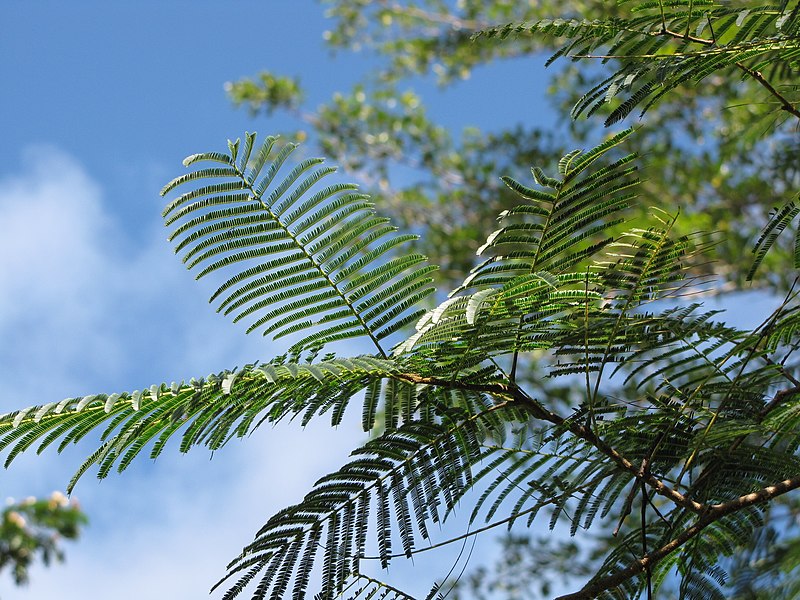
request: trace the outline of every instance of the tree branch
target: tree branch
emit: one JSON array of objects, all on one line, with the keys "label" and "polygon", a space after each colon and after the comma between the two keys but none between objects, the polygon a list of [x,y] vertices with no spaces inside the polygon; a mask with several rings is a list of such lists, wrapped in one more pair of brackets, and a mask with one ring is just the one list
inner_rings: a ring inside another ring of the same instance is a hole
[{"label": "tree branch", "polygon": [[612,588],[648,569],[696,536],[707,527],[723,517],[747,507],[767,501],[800,487],[800,477],[796,477],[785,480],[752,493],[741,496],[732,501],[711,506],[706,513],[699,518],[695,524],[687,529],[659,549],[642,557],[623,570],[618,571],[611,575],[591,581],[578,592],[561,596],[555,600],[590,600],[596,597],[599,593]]},{"label": "tree branch", "polygon": [[796,386],[794,387],[780,390],[776,392],[774,397],[763,407],[759,414],[760,419],[764,418],[787,399],[800,393],[800,386]]},{"label": "tree branch", "polygon": [[[740,62],[735,62],[736,67],[754,79],[772,95],[778,100],[781,109],[791,114],[800,119],[800,110],[793,105],[779,92],[775,88],[760,72],[750,68]],[[716,41],[677,33],[664,28],[659,34],[668,36],[673,38],[692,42],[707,46],[715,45]]]},{"label": "tree branch", "polygon": [[741,70],[757,81],[761,85],[773,96],[778,100],[781,109],[800,119],[800,110],[793,105],[765,79],[761,73],[748,67],[740,62],[736,62],[736,66]]}]

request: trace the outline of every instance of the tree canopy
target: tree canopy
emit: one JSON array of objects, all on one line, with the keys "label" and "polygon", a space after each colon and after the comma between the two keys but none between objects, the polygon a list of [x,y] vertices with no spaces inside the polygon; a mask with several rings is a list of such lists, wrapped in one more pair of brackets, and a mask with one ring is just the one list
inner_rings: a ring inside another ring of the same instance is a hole
[{"label": "tree canopy", "polygon": [[[775,524],[794,514],[794,492],[800,485],[800,383],[796,361],[798,306],[795,282],[800,244],[784,231],[798,215],[800,3],[761,5],[690,0],[561,5],[544,3],[523,11],[515,2],[401,4],[334,1],[330,43],[339,48],[367,42],[391,59],[377,81],[302,117],[314,126],[319,145],[351,171],[368,173],[381,207],[406,228],[422,228],[424,238],[398,232],[368,194],[336,180],[320,158],[293,159],[296,144],[248,133],[223,148],[189,156],[184,173],[163,187],[170,238],[187,267],[218,282],[211,302],[250,331],[288,340],[285,355],[188,381],[46,403],[0,416],[0,444],[10,464],[20,453],[99,437],[99,447],[82,463],[71,484],[93,467],[101,478],[124,469],[144,451],[156,458],[175,437],[181,452],[200,445],[216,450],[266,424],[289,418],[304,423],[324,415],[336,426],[355,411],[369,437],[340,469],[323,477],[302,500],[270,517],[217,584],[229,599],[245,593],[253,597],[406,598],[410,595],[378,572],[390,563],[497,528],[545,523],[579,536],[604,531],[593,571],[569,598],[638,598],[673,593],[680,598],[725,598],[758,581],[729,576],[744,553],[763,554],[771,578],[791,597],[798,544],[792,530]],[[565,150],[553,135],[523,129],[486,136],[471,131],[456,141],[425,117],[413,92],[397,92],[396,83],[410,73],[434,71],[444,84],[486,61],[545,49],[574,62],[556,78],[578,77],[560,100],[574,102],[573,117],[590,117],[569,127],[586,149]],[[702,297],[749,281],[781,294],[783,300],[752,329],[737,328],[702,306]],[[297,81],[268,74],[230,86],[233,98],[261,110],[300,110],[301,90]],[[466,512],[469,523],[462,536],[438,541],[435,526]],[[419,169],[420,180],[402,189],[391,188],[392,165],[403,163]],[[533,166],[526,180],[503,175],[503,168],[523,161]],[[337,356],[342,340],[361,340],[362,355]],[[442,260],[442,278],[415,243]],[[432,582],[430,598],[448,592],[451,582]],[[638,114],[646,115],[638,130],[619,124]],[[608,132],[589,126],[600,115]]]},{"label": "tree canopy", "polygon": [[[488,223],[515,201],[498,177],[528,165],[551,166],[576,143],[597,143],[604,120],[621,103],[634,124],[646,103],[623,102],[648,84],[648,79],[670,73],[672,87],[686,74],[665,61],[613,55],[656,52],[683,60],[680,41],[673,36],[636,36],[636,28],[604,57],[600,47],[618,32],[613,24],[601,32],[602,23],[630,21],[634,28],[660,27],[660,15],[643,15],[634,2],[577,1],[561,2],[513,2],[486,0],[447,3],[430,0],[413,3],[353,0],[327,0],[328,15],[334,20],[326,38],[333,52],[365,52],[377,58],[376,72],[352,89],[338,91],[329,102],[318,107],[307,106],[300,78],[269,72],[227,84],[233,102],[261,115],[285,110],[299,118],[300,133],[371,190],[383,210],[404,228],[424,231],[421,248],[441,266],[440,279],[455,285],[472,265]],[[750,245],[773,209],[791,199],[798,182],[796,121],[761,83],[734,65],[730,70],[719,63],[711,73],[697,73],[697,83],[660,96],[628,148],[639,153],[648,165],[648,177],[640,186],[641,206],[679,205],[684,213],[677,226],[684,232],[715,229],[721,233],[715,256],[715,272],[724,276],[731,287],[745,284],[750,264],[741,259],[741,248]],[[546,63],[553,76],[541,81],[562,119],[549,128],[530,126],[528,115],[519,114],[519,126],[485,132],[472,127],[455,133],[431,119],[413,85],[421,78],[434,77],[444,88],[497,61],[517,59],[517,78],[531,77],[532,63]],[[670,32],[717,35],[720,44],[735,50],[727,41],[742,29],[768,27],[772,8],[735,0],[717,8],[729,12],[719,31],[702,19],[709,4],[696,3],[693,20]],[[782,240],[752,285],[786,287],[792,282],[779,263],[793,252],[791,241]],[[791,58],[770,63],[768,80],[791,83],[793,71],[776,72],[791,63]],[[779,92],[790,102],[793,92],[782,86]],[[739,26],[735,21],[745,10],[751,11]],[[599,20],[596,29],[586,29],[593,18]],[[597,86],[597,93],[577,102]],[[614,72],[619,80],[604,82]],[[585,118],[590,109],[600,114]]]}]

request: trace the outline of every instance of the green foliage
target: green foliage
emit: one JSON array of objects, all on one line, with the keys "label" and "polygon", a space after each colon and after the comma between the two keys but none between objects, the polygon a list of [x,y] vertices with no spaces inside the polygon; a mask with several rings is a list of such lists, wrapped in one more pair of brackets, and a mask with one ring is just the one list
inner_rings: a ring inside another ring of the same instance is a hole
[{"label": "green foliage", "polygon": [[[563,134],[567,127],[587,146],[597,142],[594,120],[555,121],[551,127],[530,127],[531,114],[524,106],[512,115],[504,105],[500,130],[450,132],[425,112],[425,95],[413,92],[419,76],[435,76],[442,86],[450,86],[450,102],[469,102],[477,83],[453,85],[497,60],[515,59],[507,90],[511,95],[527,94],[520,82],[535,80],[537,89],[548,89],[558,114],[566,116],[586,92],[619,72],[623,85],[636,57],[577,59],[577,49],[549,66],[549,78],[537,68],[544,60],[538,53],[550,54],[576,39],[531,32],[531,24],[559,19],[568,36],[581,34],[565,25],[571,22],[640,23],[641,28],[619,34],[663,46],[656,58],[639,60],[642,77],[617,89],[612,97],[598,96],[596,109],[605,116],[658,74],[680,44],[704,53],[708,46],[657,35],[661,17],[657,2],[642,11],[632,2],[616,4],[600,0],[517,2],[481,0],[452,3],[424,0],[415,3],[353,0],[329,0],[330,31],[324,36],[332,50],[370,52],[377,65],[361,84],[335,93],[331,101],[316,108],[300,104],[289,112],[301,122],[300,138],[307,138],[364,184],[380,203],[380,210],[405,229],[424,233],[420,248],[441,266],[440,279],[445,286],[456,285],[474,264],[474,253],[485,234],[485,224],[516,201],[496,176],[503,173],[517,178],[529,164],[555,169],[555,159],[570,149]],[[676,226],[682,234],[700,230],[719,231],[714,272],[723,275],[731,286],[746,284],[751,262],[741,260],[741,247],[751,244],[772,213],[795,198],[800,178],[796,157],[800,146],[787,111],[776,109],[780,102],[767,88],[738,67],[719,66],[702,80],[662,96],[647,114],[648,125],[628,142],[628,150],[641,154],[649,166],[648,177],[640,187],[642,217],[668,198],[684,212]],[[754,25],[747,35],[767,37],[777,32],[757,25],[759,19],[777,24],[776,11],[741,0],[720,6],[692,5],[698,24],[707,8],[733,32]],[[755,272],[752,285],[789,287],[795,243],[788,237],[777,239],[765,269]],[[775,75],[769,68],[762,75],[786,98],[796,93],[790,70]],[[502,43],[483,35],[471,41],[472,32],[499,30],[510,24],[527,24],[519,35],[508,35]],[[684,3],[664,12],[678,35],[687,31],[676,27],[688,7]],[[261,75],[231,84],[232,97],[238,98],[236,89],[262,88]],[[282,107],[265,100],[258,108],[263,112]],[[784,36],[791,28],[792,16],[780,25]],[[751,70],[758,63],[755,59],[741,63]],[[705,24],[702,39],[713,38]],[[677,70],[668,85],[680,83]],[[752,8],[737,26],[738,16]],[[729,40],[716,36],[730,50]]]},{"label": "green foliage", "polygon": [[[256,579],[255,597],[303,596],[316,563],[322,575],[321,597],[335,597],[360,580],[369,532],[372,528],[379,561],[384,567],[396,556],[412,557],[433,523],[448,519],[472,490],[482,490],[471,514],[490,523],[532,520],[547,507],[552,527],[568,516],[572,534],[635,500],[627,490],[649,485],[676,505],[661,509],[662,519],[632,527],[627,536],[644,535],[649,548],[668,544],[678,524],[689,527],[695,514],[726,510],[737,497],[800,467],[782,448],[797,445],[789,401],[775,414],[761,415],[762,400],[785,376],[773,363],[751,364],[781,351],[796,322],[790,301],[759,331],[749,334],[717,325],[691,307],[647,314],[640,307],[682,292],[686,265],[697,248],[687,237],[672,238],[673,217],[656,227],[611,236],[637,185],[633,155],[608,158],[632,133],[626,130],[587,152],[571,152],[562,159],[555,179],[534,167],[537,188],[506,182],[524,201],[502,216],[503,227],[490,235],[484,247],[493,255],[477,267],[449,300],[419,320],[416,334],[395,348],[390,358],[380,345],[373,305],[399,290],[413,301],[391,301],[406,312],[422,299],[413,285],[392,285],[392,278],[415,283],[421,276],[399,270],[418,265],[422,257],[398,258],[373,266],[377,253],[367,245],[391,231],[348,186],[332,186],[315,193],[310,186],[328,173],[303,160],[278,184],[274,176],[294,146],[285,146],[260,180],[274,141],[270,137],[252,159],[255,136],[248,135],[239,159],[239,143],[229,143],[229,154],[212,152],[188,157],[187,164],[209,160],[227,165],[189,172],[166,186],[165,192],[191,181],[198,185],[170,202],[164,214],[171,228],[180,217],[178,250],[191,257],[205,251],[210,265],[238,269],[220,287],[238,296],[257,290],[247,301],[267,312],[260,325],[290,311],[326,323],[329,310],[378,345],[375,356],[315,359],[322,345],[338,340],[341,329],[319,328],[293,345],[293,355],[198,380],[135,392],[70,399],[6,415],[0,428],[9,461],[36,443],[38,452],[57,441],[61,450],[103,424],[99,447],[80,467],[74,481],[95,463],[102,479],[115,466],[121,471],[149,444],[151,458],[159,455],[172,435],[181,435],[181,451],[202,443],[216,450],[233,437],[245,436],[262,423],[302,414],[302,423],[330,410],[333,425],[339,424],[351,399],[363,392],[362,425],[371,431],[378,411],[384,415],[383,433],[354,452],[353,460],[321,480],[302,502],[273,516],[230,567],[228,577],[239,577],[225,596],[235,597]],[[575,414],[564,418],[530,396],[514,381],[518,354],[532,350],[552,352],[551,377],[580,375],[586,378],[586,399]],[[746,504],[743,522],[724,514],[703,525],[717,532],[691,554],[691,562],[663,563],[698,575],[697,585],[710,586],[703,573],[759,525],[758,510]],[[599,383],[610,365],[631,370],[643,397],[643,410],[635,410],[603,392]],[[599,579],[623,571],[628,552],[621,546],[608,556]],[[532,435],[526,427],[518,430],[510,447],[502,445],[510,425],[526,425],[532,418],[550,424]],[[661,481],[690,473],[691,498]],[[642,578],[630,576],[617,584],[634,596],[641,588]],[[346,293],[376,282],[363,305]],[[496,362],[512,356],[510,374]],[[352,207],[350,220],[337,212]],[[324,223],[336,214],[336,228]],[[207,185],[208,176],[223,182]]]},{"label": "green foliage", "polygon": [[[311,569],[321,544],[325,551],[321,561],[322,577],[321,597],[337,597],[360,575],[360,564],[364,559],[368,531],[374,527],[381,565],[386,568],[392,556],[392,542],[399,538],[402,556],[412,557],[416,539],[429,540],[428,523],[437,523],[455,508],[457,500],[471,484],[470,464],[480,453],[480,443],[472,419],[446,419],[441,422],[409,421],[371,441],[353,453],[356,458],[336,472],[322,478],[300,504],[288,508],[274,515],[261,529],[239,558],[229,565],[229,576],[245,571],[229,593],[240,589],[257,575],[261,578],[257,588],[264,596],[279,597],[284,595],[295,571],[292,596],[302,595],[306,590]],[[393,521],[400,534],[393,535]]]},{"label": "green foliage", "polygon": [[[296,146],[248,134],[222,151],[191,155],[184,164],[198,167],[166,185],[162,194],[173,194],[163,214],[177,252],[199,278],[225,271],[211,301],[232,318],[275,338],[291,336],[288,354],[200,379],[138,391],[70,398],[0,416],[0,445],[9,463],[28,448],[65,447],[91,435],[101,442],[70,483],[95,466],[101,479],[114,468],[124,470],[145,448],[155,458],[175,436],[182,452],[200,444],[214,450],[264,424],[295,417],[303,424],[328,412],[333,426],[341,423],[351,402],[359,402],[362,429],[373,434],[341,468],[321,478],[301,501],[273,515],[227,569],[225,599],[248,593],[254,598],[411,597],[373,574],[376,568],[493,529],[543,522],[572,534],[603,528],[589,581],[568,598],[638,598],[671,593],[681,598],[722,598],[746,588],[741,577],[728,587],[728,566],[744,548],[758,548],[770,531],[771,508],[800,487],[800,381],[796,376],[800,305],[793,285],[778,308],[751,331],[719,322],[719,314],[685,298],[709,291],[709,254],[719,239],[684,227],[677,207],[642,203],[652,198],[630,148],[638,137],[628,128],[589,147],[533,163],[531,184],[506,175],[499,226],[476,251],[484,257],[438,306],[426,309],[434,267],[420,254],[402,249],[416,236],[396,234],[388,219],[376,216],[370,197],[348,184],[317,185],[334,171],[309,158],[284,167]],[[736,70],[771,96],[789,119],[800,118],[792,86],[776,85],[796,72],[798,5],[742,9],[692,1],[622,6],[609,21],[553,21],[490,30],[464,67],[479,63],[482,51],[504,55],[502,38],[513,32],[569,38],[556,55],[578,58],[603,47],[614,69],[578,103],[578,113],[609,110],[608,124],[624,118],[637,106],[647,109],[676,89]],[[364,150],[399,156],[438,128],[414,110],[414,96],[405,96],[400,108],[378,94],[382,106],[367,105],[363,88],[335,101],[359,122],[408,131],[397,139],[377,133],[378,146],[364,137]],[[776,237],[798,214],[793,205],[777,211],[756,243],[751,277],[781,251]],[[375,3],[381,21],[411,28],[446,13]],[[478,2],[466,2],[447,46],[463,50],[481,15]],[[362,1],[339,3],[334,43],[343,44],[360,25]],[[394,62],[386,80],[430,64],[424,44],[398,45],[388,40],[384,49],[401,48],[398,61],[415,55],[418,63]],[[465,534],[435,543],[438,526],[461,511],[469,515]],[[330,352],[342,339],[367,341],[365,354],[343,359]],[[774,571],[795,563],[796,542],[781,538],[783,553],[770,555]],[[421,153],[423,167],[452,146],[446,135],[432,135],[430,154]],[[571,390],[567,396],[533,382],[528,366],[534,358],[538,374]],[[299,90],[285,85],[268,107],[291,103]],[[794,196],[789,177],[775,186],[776,194]],[[510,14],[513,3],[495,2],[495,17]],[[265,90],[278,90],[278,80],[264,79]],[[401,330],[413,322],[416,331],[404,338]],[[517,144],[510,155],[523,155],[526,144]],[[442,68],[458,68],[459,55]],[[443,593],[435,583],[429,597]]]},{"label": "green foliage", "polygon": [[[334,94],[330,102],[319,107],[316,113],[291,111],[314,128],[320,152],[335,159],[349,173],[361,180],[381,204],[381,210],[409,230],[426,232],[419,243],[423,252],[436,257],[441,267],[440,276],[455,283],[473,266],[474,254],[485,234],[485,224],[516,203],[515,197],[495,174],[509,172],[521,165],[555,166],[552,158],[563,151],[550,134],[523,128],[500,135],[488,135],[474,128],[466,129],[457,137],[427,116],[421,97],[412,91],[388,84],[384,87],[358,84],[346,92]],[[259,80],[273,75],[264,72],[256,80],[245,80],[230,84],[231,96],[238,99],[247,93],[253,101],[270,92]],[[408,184],[399,188],[393,182],[398,171],[405,173]],[[282,107],[266,100],[259,106],[266,112]],[[305,131],[288,133],[291,139],[305,140]]]},{"label": "green foliage", "polygon": [[28,569],[38,556],[46,566],[55,560],[64,561],[64,555],[59,545],[62,539],[77,539],[81,528],[88,520],[75,502],[69,502],[63,494],[56,492],[46,499],[29,498],[20,502],[10,502],[3,510],[0,519],[0,570],[10,568],[15,584],[20,585],[28,583]]},{"label": "green foliage", "polygon": [[[68,487],[70,492],[80,476],[95,464],[99,466],[98,477],[105,478],[114,467],[120,472],[151,442],[150,458],[159,456],[172,436],[181,436],[180,449],[184,451],[201,444],[212,450],[221,449],[232,437],[243,437],[266,421],[274,422],[286,417],[302,416],[303,424],[316,415],[330,411],[332,424],[338,424],[351,398],[393,369],[393,363],[369,356],[326,360],[311,364],[298,363],[283,356],[264,364],[254,364],[187,382],[153,385],[144,390],[73,398],[9,414],[0,426],[0,447],[8,449],[7,466],[23,451],[35,445],[38,453],[58,441],[58,451],[82,440],[101,424],[106,425],[99,437],[101,444],[83,463]],[[366,430],[373,428],[375,409],[364,420]]]},{"label": "green foliage", "polygon": [[[635,168],[629,164],[635,156],[629,155],[588,175],[584,174],[595,160],[624,141],[632,132],[626,131],[613,137],[589,153],[572,152],[559,163],[559,179],[548,177],[539,167],[531,170],[538,184],[553,191],[547,192],[526,187],[510,179],[505,180],[506,185],[526,202],[500,214],[504,226],[489,235],[479,254],[489,250],[493,255],[477,266],[450,298],[417,324],[417,333],[398,348],[397,352],[413,351],[417,347],[436,346],[450,339],[464,341],[466,353],[457,360],[471,364],[486,356],[498,356],[546,346],[541,344],[543,322],[549,330],[560,318],[571,319],[575,311],[602,297],[594,288],[598,282],[595,275],[578,268],[612,241],[607,232],[623,222],[618,214],[627,208],[633,194],[628,190],[636,185]],[[471,294],[460,294],[467,289],[476,290]]]},{"label": "green foliage", "polygon": [[263,73],[257,82],[249,81],[226,85],[226,89],[236,105],[246,104],[252,112],[256,113],[265,107],[268,114],[279,108],[284,109],[295,110],[303,99],[303,93],[298,80],[286,77],[277,77],[267,73]]},{"label": "green foliage", "polygon": [[[619,67],[614,74],[589,90],[574,107],[573,116],[594,113],[605,104],[616,103],[605,122],[607,126],[622,120],[641,104],[643,113],[677,87],[691,82],[696,84],[720,70],[735,69],[764,82],[763,71],[790,95],[773,94],[775,107],[791,115],[798,116],[793,104],[797,90],[788,84],[797,77],[800,57],[800,24],[797,6],[791,7],[788,1],[775,5],[746,7],[717,6],[710,0],[683,0],[669,3],[668,10],[662,2],[643,3],[633,8],[631,18],[583,20],[547,19],[531,25],[512,25],[486,31],[485,35],[503,37],[524,32],[570,38],[551,58],[550,62],[563,56],[579,59],[594,55],[606,62],[615,59]],[[626,93],[627,100],[615,102],[620,93]]]}]

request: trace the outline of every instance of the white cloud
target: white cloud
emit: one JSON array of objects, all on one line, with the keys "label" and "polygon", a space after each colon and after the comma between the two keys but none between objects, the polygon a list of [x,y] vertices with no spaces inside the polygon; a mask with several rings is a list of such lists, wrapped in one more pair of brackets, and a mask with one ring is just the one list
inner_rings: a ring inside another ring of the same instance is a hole
[{"label": "white cloud", "polygon": [[168,452],[152,466],[143,461],[130,473],[112,477],[98,485],[89,478],[80,484],[77,493],[94,523],[78,543],[68,545],[67,564],[34,571],[30,587],[3,593],[3,600],[28,600],[34,598],[57,598],[64,600],[157,598],[187,600],[206,597],[211,585],[225,573],[225,565],[251,540],[254,533],[274,511],[300,499],[316,478],[339,462],[335,457],[347,444],[347,437],[322,427],[298,437],[296,429],[284,427],[280,430],[263,431],[260,439],[250,439],[222,451],[210,463],[201,449],[183,457]]},{"label": "white cloud", "polygon": [[[99,326],[102,280],[114,275],[107,254],[99,251],[101,245],[112,237],[113,227],[102,213],[98,187],[67,157],[50,148],[39,148],[25,152],[24,163],[31,166],[23,175],[0,180],[0,335],[4,341],[0,353],[4,372],[22,375],[34,365],[70,365],[80,358],[81,353],[97,356],[109,364],[113,362],[113,352],[99,331]],[[31,387],[31,380],[21,377],[3,378],[3,388],[25,398]],[[78,336],[83,341],[80,345],[73,343]]]},{"label": "white cloud", "polygon": [[[0,181],[0,411],[79,394],[141,387],[153,382],[205,374],[271,354],[262,338],[248,338],[209,309],[203,294],[171,256],[156,214],[144,230],[131,231],[114,219],[102,191],[75,160],[53,148],[41,147],[24,152],[25,171]],[[200,449],[182,457],[172,445],[154,465],[143,457],[122,475],[114,474],[98,485],[88,473],[75,492],[93,522],[80,541],[67,546],[67,565],[34,569],[30,586],[16,589],[3,577],[3,600],[54,598],[66,600],[149,598],[190,599],[205,597],[210,586],[273,511],[301,498],[316,478],[342,462],[357,430],[333,432],[322,419],[318,426],[302,433],[293,425],[259,431],[250,439],[233,443],[208,462],[208,453]],[[20,497],[45,494],[63,487],[87,450],[85,446],[60,457],[49,451],[42,457],[23,455],[2,476],[0,493]]]}]

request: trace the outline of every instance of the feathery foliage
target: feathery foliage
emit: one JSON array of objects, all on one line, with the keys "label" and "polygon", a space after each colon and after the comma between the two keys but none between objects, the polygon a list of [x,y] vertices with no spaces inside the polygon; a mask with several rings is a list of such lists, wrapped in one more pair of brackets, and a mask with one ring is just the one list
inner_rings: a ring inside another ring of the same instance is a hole
[{"label": "feathery foliage", "polygon": [[[350,402],[360,402],[361,425],[374,436],[356,448],[344,466],[320,479],[301,501],[271,516],[218,582],[228,600],[247,593],[254,598],[407,598],[411,595],[374,575],[374,569],[495,528],[547,523],[575,534],[602,525],[614,533],[594,576],[578,591],[561,598],[648,598],[673,587],[681,598],[726,598],[726,562],[765,531],[770,504],[800,487],[800,385],[793,356],[798,345],[799,294],[791,288],[778,308],[751,331],[730,326],[686,297],[708,289],[705,265],[715,240],[708,234],[679,231],[679,210],[653,206],[646,222],[630,222],[640,182],[636,154],[623,152],[634,132],[627,128],[587,150],[565,153],[552,172],[534,165],[530,184],[502,178],[515,201],[477,252],[486,256],[439,306],[425,310],[435,268],[421,255],[401,250],[414,236],[397,234],[386,218],[376,216],[370,198],[349,184],[317,185],[334,171],[312,158],[284,168],[296,146],[268,138],[259,146],[253,133],[228,144],[227,151],[191,155],[184,164],[210,163],[172,180],[161,194],[180,190],[163,212],[177,251],[199,278],[223,269],[227,273],[211,298],[219,310],[274,338],[293,336],[287,355],[199,379],[135,391],[70,398],[0,416],[0,446],[10,463],[23,451],[98,439],[100,445],[79,468],[70,486],[93,466],[101,479],[114,468],[122,472],[145,449],[155,459],[174,436],[183,452],[199,444],[215,450],[265,424],[298,417],[302,425],[328,412],[333,426],[342,422]],[[740,9],[699,0],[659,1],[637,5],[633,17],[591,21],[546,21],[485,31],[489,38],[529,33],[568,38],[555,56],[584,57],[601,49],[618,70],[579,101],[575,114],[592,113],[612,103],[607,125],[625,118],[640,104],[645,112],[679,85],[696,84],[713,73],[734,70],[760,84],[788,119],[800,118],[793,85],[782,85],[798,72],[798,4]],[[546,378],[573,388],[576,401],[570,406],[533,392],[521,370],[534,356]],[[793,203],[777,211],[756,245],[753,272],[798,212]],[[318,354],[331,343],[357,337],[367,338],[372,353],[345,358]],[[464,511],[470,525],[465,534],[438,542],[438,528]],[[417,329],[404,339],[400,330],[413,322]],[[442,593],[435,583],[428,597]]]},{"label": "feathery foliage", "polygon": [[291,347],[292,352],[319,348],[333,341],[367,335],[383,354],[379,341],[420,316],[408,311],[433,290],[429,273],[434,267],[421,265],[426,258],[415,253],[378,263],[380,259],[416,235],[397,235],[387,219],[376,216],[369,198],[348,184],[334,184],[315,191],[311,188],[336,169],[321,167],[322,159],[304,159],[281,179],[280,170],[297,145],[285,144],[275,153],[276,138],[270,136],[253,152],[257,136],[247,133],[239,155],[240,140],[229,142],[229,153],[211,152],[189,156],[184,162],[185,167],[200,163],[223,164],[194,170],[173,180],[162,189],[162,196],[188,183],[202,183],[171,201],[164,210],[165,223],[174,228],[170,236],[188,269],[199,268],[198,279],[220,269],[234,269],[233,275],[223,282],[212,296],[211,301],[219,300],[218,310],[233,315],[233,320],[252,319],[247,331],[262,330],[276,338],[313,329]]}]

